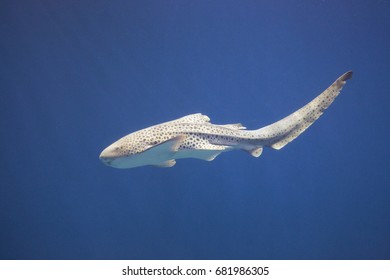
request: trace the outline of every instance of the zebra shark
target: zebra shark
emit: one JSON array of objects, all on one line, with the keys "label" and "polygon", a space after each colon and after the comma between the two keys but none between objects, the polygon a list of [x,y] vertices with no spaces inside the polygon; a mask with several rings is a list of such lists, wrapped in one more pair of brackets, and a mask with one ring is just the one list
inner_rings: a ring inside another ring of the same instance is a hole
[{"label": "zebra shark", "polygon": [[194,158],[209,161],[213,160],[222,153],[236,149],[243,150],[255,157],[260,157],[264,146],[279,150],[296,138],[318,119],[339,94],[347,80],[352,77],[352,70],[341,76],[323,92],[306,105],[281,120],[256,130],[247,130],[241,123],[219,125],[210,123],[210,118],[200,113],[193,114],[143,129],[127,135],[110,145],[101,152],[100,159],[106,165],[117,168],[131,168],[149,165],[161,167],[171,167],[175,165],[176,159],[189,158]]}]

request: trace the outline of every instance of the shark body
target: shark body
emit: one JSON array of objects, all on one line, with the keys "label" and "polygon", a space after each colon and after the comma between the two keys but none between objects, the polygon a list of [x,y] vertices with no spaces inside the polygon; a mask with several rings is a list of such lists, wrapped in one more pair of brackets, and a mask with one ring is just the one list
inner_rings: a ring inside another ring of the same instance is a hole
[{"label": "shark body", "polygon": [[101,152],[100,159],[106,165],[117,168],[130,168],[148,165],[163,167],[171,167],[175,165],[176,159],[187,158],[193,158],[211,161],[221,153],[237,149],[243,150],[255,157],[260,157],[264,146],[279,150],[297,137],[318,119],[339,94],[346,81],[352,77],[351,70],[341,76],[323,92],[305,106],[286,117],[272,124],[256,130],[247,130],[241,123],[222,125],[211,124],[209,117],[199,113],[190,115],[143,129],[132,133],[116,141]]}]

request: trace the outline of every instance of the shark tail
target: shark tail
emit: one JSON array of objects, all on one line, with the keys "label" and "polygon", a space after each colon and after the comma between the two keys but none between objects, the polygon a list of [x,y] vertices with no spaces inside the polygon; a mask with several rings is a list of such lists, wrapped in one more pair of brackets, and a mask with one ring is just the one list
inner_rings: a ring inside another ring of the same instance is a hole
[{"label": "shark tail", "polygon": [[337,79],[336,81],[323,92],[310,102],[298,110],[286,117],[274,123],[254,131],[256,138],[260,139],[263,145],[271,147],[275,149],[280,149],[295,139],[317,120],[336,98],[347,81],[351,78],[353,73],[352,71],[348,71]]}]

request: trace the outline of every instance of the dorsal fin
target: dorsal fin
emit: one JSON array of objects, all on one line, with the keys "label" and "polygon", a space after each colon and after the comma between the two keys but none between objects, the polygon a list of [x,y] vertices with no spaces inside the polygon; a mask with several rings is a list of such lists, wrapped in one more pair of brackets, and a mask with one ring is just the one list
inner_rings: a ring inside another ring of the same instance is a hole
[{"label": "dorsal fin", "polygon": [[197,114],[192,114],[173,120],[166,123],[206,123],[210,122],[210,118],[206,115],[204,115],[200,113],[195,113]]},{"label": "dorsal fin", "polygon": [[240,123],[234,123],[236,124],[232,124],[218,125],[218,126],[227,128],[237,130],[243,130],[247,128],[245,127]]}]

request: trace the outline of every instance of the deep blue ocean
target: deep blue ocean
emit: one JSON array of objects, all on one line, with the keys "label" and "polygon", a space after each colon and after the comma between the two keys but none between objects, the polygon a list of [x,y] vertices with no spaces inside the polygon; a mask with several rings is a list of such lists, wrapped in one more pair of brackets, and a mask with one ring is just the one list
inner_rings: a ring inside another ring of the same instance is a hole
[{"label": "deep blue ocean", "polygon": [[[0,6],[0,259],[390,259],[390,50],[390,1],[236,1],[224,0],[202,1],[50,1],[2,0]],[[121,170],[103,165],[99,159],[100,152],[117,139],[131,132],[193,113],[205,113],[216,124],[242,123],[250,129],[260,128],[286,116],[307,103],[330,85],[335,79],[348,70],[354,70],[353,80],[348,81],[339,97],[318,121],[298,138],[281,150],[265,149],[260,159],[239,151],[224,153],[212,162],[190,159],[179,160],[173,168],[145,167]]]}]

